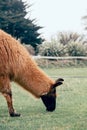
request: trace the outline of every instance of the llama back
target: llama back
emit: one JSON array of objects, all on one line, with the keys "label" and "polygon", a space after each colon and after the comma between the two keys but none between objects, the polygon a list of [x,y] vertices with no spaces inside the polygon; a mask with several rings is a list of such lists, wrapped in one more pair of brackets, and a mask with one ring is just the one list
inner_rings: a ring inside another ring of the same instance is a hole
[{"label": "llama back", "polygon": [[23,46],[15,39],[8,34],[1,30],[0,31],[0,73],[2,74],[6,74],[4,73],[15,76],[19,74],[17,73],[21,71],[19,70],[23,68],[26,66],[27,58],[28,60],[30,56],[29,54]]}]

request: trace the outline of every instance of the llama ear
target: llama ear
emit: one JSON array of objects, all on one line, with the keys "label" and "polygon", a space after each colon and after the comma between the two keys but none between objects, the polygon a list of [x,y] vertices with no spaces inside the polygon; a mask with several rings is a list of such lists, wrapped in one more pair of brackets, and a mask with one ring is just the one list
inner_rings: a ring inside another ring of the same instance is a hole
[{"label": "llama ear", "polygon": [[52,87],[54,88],[62,84],[63,84],[64,79],[60,78],[56,80],[54,85]]}]

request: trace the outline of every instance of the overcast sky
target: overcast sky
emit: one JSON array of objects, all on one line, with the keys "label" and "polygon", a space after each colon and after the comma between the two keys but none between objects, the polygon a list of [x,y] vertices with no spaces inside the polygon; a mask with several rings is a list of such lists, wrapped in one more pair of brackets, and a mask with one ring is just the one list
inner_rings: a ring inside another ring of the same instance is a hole
[{"label": "overcast sky", "polygon": [[42,35],[47,39],[48,39],[52,36],[57,34],[58,32],[65,31],[70,31],[84,33],[84,20],[82,20],[82,17],[86,15],[87,15],[87,0],[22,0],[24,1],[28,1],[26,2],[33,5],[29,8],[30,12],[30,18],[36,18],[37,24],[44,27],[45,28],[41,29]]}]

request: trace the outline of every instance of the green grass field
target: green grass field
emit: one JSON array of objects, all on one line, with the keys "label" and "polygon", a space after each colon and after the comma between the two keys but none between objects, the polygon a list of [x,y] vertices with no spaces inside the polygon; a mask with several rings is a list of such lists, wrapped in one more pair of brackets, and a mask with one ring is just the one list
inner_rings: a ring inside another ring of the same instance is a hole
[{"label": "green grass field", "polygon": [[13,96],[14,106],[19,113],[21,113],[21,117],[14,117],[16,118],[9,117],[6,101],[2,95],[0,95],[0,130],[87,130],[87,68],[60,68],[58,69],[44,69],[44,71],[49,74],[49,76],[55,77],[53,76],[63,77],[64,79],[65,80],[63,85],[58,87],[57,90],[58,97],[57,98],[57,103],[56,110],[53,112],[47,112],[46,113],[45,108],[40,99],[37,99],[32,96],[27,92],[22,89],[17,85],[13,83],[12,82],[12,86]]}]

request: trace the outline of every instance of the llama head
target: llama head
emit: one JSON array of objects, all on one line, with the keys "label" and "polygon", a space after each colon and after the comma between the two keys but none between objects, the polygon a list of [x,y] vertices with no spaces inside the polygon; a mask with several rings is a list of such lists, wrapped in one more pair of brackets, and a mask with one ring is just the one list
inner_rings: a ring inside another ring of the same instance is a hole
[{"label": "llama head", "polygon": [[61,78],[57,79],[56,81],[51,87],[50,91],[46,94],[41,96],[41,98],[45,106],[47,111],[51,111],[51,112],[55,110],[56,106],[56,87],[64,83],[62,82],[65,81]]}]

